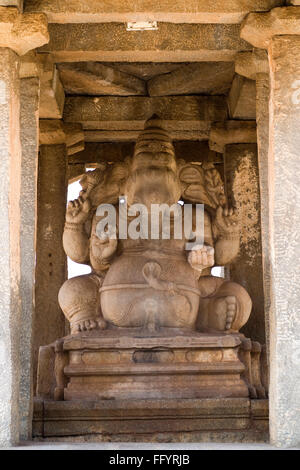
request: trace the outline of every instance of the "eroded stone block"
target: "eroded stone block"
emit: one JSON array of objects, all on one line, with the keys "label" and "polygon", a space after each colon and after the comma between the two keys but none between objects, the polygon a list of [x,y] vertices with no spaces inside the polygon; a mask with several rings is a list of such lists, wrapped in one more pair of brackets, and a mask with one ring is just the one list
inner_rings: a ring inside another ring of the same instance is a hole
[{"label": "eroded stone block", "polygon": [[137,5],[133,5],[132,1],[128,0],[114,0],[114,2],[107,0],[102,1],[92,0],[85,2],[81,0],[72,0],[71,6],[68,0],[30,0],[26,2],[26,11],[35,12],[42,12],[46,13],[50,21],[56,23],[101,22],[113,22],[144,21],[146,17],[154,20],[163,22],[188,23],[239,23],[249,11],[267,11],[274,7],[282,4],[283,2],[279,0],[253,0],[250,5],[243,0],[232,0],[228,1],[218,0],[211,2],[204,0],[193,0],[191,3],[184,0],[154,0],[150,2],[146,0],[139,1]]},{"label": "eroded stone block", "polygon": [[105,24],[85,23],[81,24],[49,24],[50,43],[41,49],[44,52],[51,52],[57,62],[108,61],[143,61],[165,62],[208,61],[233,61],[237,51],[244,51],[251,50],[251,46],[240,38],[240,26],[233,24],[196,24],[192,25],[161,23],[158,31],[146,31],[127,32],[124,24],[112,23]]},{"label": "eroded stone block", "polygon": [[231,62],[225,63],[220,62],[218,63],[206,63],[186,64],[169,73],[155,77],[148,82],[148,89],[150,96],[179,95],[196,93],[203,94],[217,95],[226,94],[230,88],[234,73],[234,66]]},{"label": "eroded stone block", "polygon": [[0,47],[7,47],[12,49],[19,55],[23,55],[32,50],[43,45],[49,41],[48,27],[48,23],[46,15],[42,13],[36,13],[20,14],[17,8],[8,8],[0,6]]},{"label": "eroded stone block", "polygon": [[235,75],[229,95],[228,100],[229,112],[230,118],[234,119],[249,120],[255,120],[256,116],[256,85],[255,81],[246,78],[239,75]]},{"label": "eroded stone block", "polygon": [[58,66],[62,82],[67,93],[85,95],[116,95],[120,96],[139,95],[146,95],[146,85],[144,81],[132,75],[121,72],[114,68],[98,63],[85,62],[74,64],[61,64]]}]

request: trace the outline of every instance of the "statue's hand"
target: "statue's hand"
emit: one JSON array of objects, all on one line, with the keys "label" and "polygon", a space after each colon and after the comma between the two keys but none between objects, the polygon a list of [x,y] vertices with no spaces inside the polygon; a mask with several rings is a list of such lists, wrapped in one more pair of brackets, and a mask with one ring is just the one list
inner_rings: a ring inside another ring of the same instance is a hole
[{"label": "statue's hand", "polygon": [[214,265],[214,248],[206,245],[202,246],[196,244],[190,252],[188,257],[188,261],[192,268],[197,271],[202,271],[205,269]]},{"label": "statue's hand", "polygon": [[66,222],[69,223],[77,224],[81,224],[85,223],[88,218],[91,207],[90,200],[81,196],[79,198],[73,201],[70,201],[67,207],[66,216]]},{"label": "statue's hand", "polygon": [[93,243],[94,247],[99,249],[101,253],[101,260],[109,260],[115,252],[117,248],[118,242],[115,229],[109,227],[107,231],[103,231],[99,233],[93,235]]},{"label": "statue's hand", "polygon": [[213,223],[213,231],[216,238],[222,235],[238,236],[240,231],[240,226],[238,218],[238,214],[236,209],[219,206],[217,209],[215,219]]}]

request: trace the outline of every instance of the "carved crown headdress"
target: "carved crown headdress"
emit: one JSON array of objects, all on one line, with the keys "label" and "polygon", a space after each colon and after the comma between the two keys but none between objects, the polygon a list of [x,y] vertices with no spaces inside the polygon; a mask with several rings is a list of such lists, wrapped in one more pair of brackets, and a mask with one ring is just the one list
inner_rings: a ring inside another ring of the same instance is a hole
[{"label": "carved crown headdress", "polygon": [[158,151],[168,153],[174,157],[175,153],[173,145],[172,140],[168,132],[164,127],[163,122],[158,116],[154,114],[151,118],[147,120],[145,124],[144,129],[139,135],[135,147],[134,156],[137,157],[140,153],[147,152]]}]

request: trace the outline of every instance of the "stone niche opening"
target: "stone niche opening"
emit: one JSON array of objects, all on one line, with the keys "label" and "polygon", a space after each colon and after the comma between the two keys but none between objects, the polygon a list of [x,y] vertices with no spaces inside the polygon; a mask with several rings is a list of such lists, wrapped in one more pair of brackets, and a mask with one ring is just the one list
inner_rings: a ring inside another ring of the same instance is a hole
[{"label": "stone niche opening", "polygon": [[[136,142],[143,131],[145,122],[155,114],[160,120],[149,127],[152,138],[167,142],[170,149],[172,139],[177,163],[184,159],[188,174],[183,184],[185,193],[179,196],[185,202],[194,201],[191,187],[209,172],[216,171],[222,181],[228,204],[236,206],[242,215],[240,252],[229,268],[223,262],[212,274],[221,281],[238,283],[250,293],[253,305],[249,321],[239,330],[217,332],[203,328],[187,331],[177,325],[170,333],[167,326],[148,321],[145,329],[134,323],[133,330],[126,324],[119,329],[117,322],[107,329],[82,332],[77,336],[71,321],[72,336],[57,300],[59,290],[67,278],[67,270],[62,268],[49,289],[49,273],[40,268],[42,261],[41,253],[46,249],[42,235],[48,220],[42,218],[43,206],[38,206],[37,268],[38,282],[36,288],[36,317],[42,319],[35,334],[35,373],[38,378],[34,404],[33,435],[35,439],[57,439],[73,441],[227,441],[268,441],[268,378],[262,281],[260,214],[257,151],[253,136],[255,125],[255,82],[236,75],[234,61],[206,62],[64,62],[60,58],[54,66],[51,98],[53,107],[46,100],[48,82],[42,89],[43,121],[59,119],[63,126],[81,128],[81,138],[62,145],[45,144],[40,148],[39,193],[45,192],[45,181],[55,180],[57,172],[50,166],[60,161],[60,210],[52,204],[51,212],[61,221],[55,237],[49,239],[52,253],[58,253],[65,267],[67,258],[62,250],[67,184],[75,183],[93,169],[110,175],[112,168],[122,167],[134,155]],[[115,181],[111,175],[101,190],[107,195]],[[91,286],[77,287],[82,298]],[[147,281],[157,274],[151,272],[143,276]],[[44,63],[51,59],[51,54],[44,52]],[[176,271],[178,264],[170,264],[170,271]],[[66,315],[69,307],[62,304]],[[106,295],[101,284],[97,288]],[[121,290],[117,302],[123,299]],[[51,201],[43,200],[48,208]]]}]

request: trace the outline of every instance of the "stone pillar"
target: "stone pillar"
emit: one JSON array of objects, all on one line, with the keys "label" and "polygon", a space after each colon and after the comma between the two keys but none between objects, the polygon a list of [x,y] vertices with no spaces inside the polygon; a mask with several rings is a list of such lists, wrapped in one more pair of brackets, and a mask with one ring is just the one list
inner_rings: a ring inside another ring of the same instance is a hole
[{"label": "stone pillar", "polygon": [[241,224],[241,238],[239,255],[235,261],[230,266],[230,279],[242,285],[248,292],[252,300],[253,305],[251,315],[247,323],[242,330],[244,334],[254,340],[264,344],[265,339],[264,303],[262,257],[260,206],[259,173],[258,169],[257,148],[257,144],[229,144],[225,146],[224,159],[224,166],[226,186],[230,205],[236,207],[239,213]]},{"label": "stone pillar", "polygon": [[20,134],[19,124],[20,110],[18,66],[18,57],[12,50],[0,48],[0,113],[1,117],[0,126],[0,192],[1,196],[0,203],[0,232],[2,247],[0,265],[0,277],[1,281],[0,298],[0,371],[1,378],[0,389],[0,446],[18,442],[19,436],[19,408],[18,404],[20,376],[19,347],[19,330],[21,313],[20,292],[20,194],[21,157]]},{"label": "stone pillar", "polygon": [[264,344],[265,340],[264,306],[261,239],[260,218],[260,199],[256,137],[256,121],[226,121],[228,122],[215,124],[212,128],[210,138],[210,146],[212,150],[224,153],[225,186],[230,205],[236,206],[240,214],[241,226],[241,242],[239,256],[230,266],[230,278],[245,287],[252,299],[253,309],[249,320],[242,331],[245,335]]},{"label": "stone pillar", "polygon": [[[0,445],[8,445],[18,443],[20,435],[20,424],[23,420],[19,405],[24,406],[28,417],[30,406],[30,384],[23,382],[21,367],[25,362],[30,361],[30,343],[22,335],[24,305],[21,301],[22,290],[21,283],[22,255],[23,217],[22,211],[24,207],[22,199],[25,188],[21,188],[24,181],[22,173],[22,159],[20,126],[24,121],[24,116],[20,110],[20,95],[19,60],[18,56],[44,44],[48,41],[47,20],[44,15],[31,14],[26,32],[24,27],[27,23],[28,17],[20,15],[17,8],[10,8],[0,7],[0,164],[0,201],[1,207],[0,232],[3,249],[0,265],[0,276],[2,284],[0,291],[0,367],[1,371],[0,400]],[[31,331],[31,323],[25,326]]]},{"label": "stone pillar", "polygon": [[40,120],[40,150],[38,172],[37,235],[36,245],[35,300],[34,343],[34,363],[33,367],[34,379],[36,385],[38,355],[39,347],[49,344],[65,335],[65,318],[58,304],[58,293],[67,276],[67,259],[63,248],[62,239],[64,226],[67,197],[67,167],[68,163],[67,158],[68,154],[73,152],[74,147],[83,142],[84,137],[81,126],[68,125],[60,121],[50,120]]},{"label": "stone pillar", "polygon": [[58,304],[58,293],[61,286],[66,279],[67,272],[66,257],[63,249],[62,240],[66,207],[67,185],[66,175],[67,167],[67,152],[65,143],[50,145],[41,145],[40,150],[38,172],[37,234],[36,251],[35,317],[34,322],[34,381],[36,381],[38,352],[40,347],[51,343],[65,334],[65,323],[64,316]]},{"label": "stone pillar", "polygon": [[261,206],[261,224],[262,246],[263,275],[264,297],[264,311],[266,330],[266,343],[268,356],[269,358],[269,331],[270,329],[269,322],[271,302],[270,261],[269,232],[269,202],[268,179],[268,161],[269,139],[269,97],[270,93],[269,74],[269,67],[267,54],[266,50],[256,49],[252,52],[243,52],[238,54],[235,65],[235,69],[237,73],[249,79],[256,81],[256,111],[257,133],[258,160]]},{"label": "stone pillar", "polygon": [[300,203],[299,188],[300,160],[299,161],[300,135],[300,8],[294,7],[276,8],[267,14],[250,14],[242,26],[242,36],[256,47],[268,50],[270,69],[270,116],[268,165],[269,187],[269,212],[271,279],[270,340],[270,428],[271,442],[281,447],[298,446],[300,441],[300,341],[299,292],[300,277],[299,264],[300,243],[299,238],[300,223],[299,208]]},{"label": "stone pillar", "polygon": [[21,218],[21,239],[20,248],[21,252],[20,283],[21,302],[20,355],[21,374],[20,379],[20,440],[26,440],[31,438],[32,416],[33,378],[32,369],[32,327],[34,308],[34,284],[35,262],[35,230],[36,208],[37,170],[39,137],[38,133],[39,111],[39,95],[40,85],[38,77],[21,78],[20,85],[20,96],[21,110],[20,114],[22,159],[21,160],[21,198],[20,202]]}]

